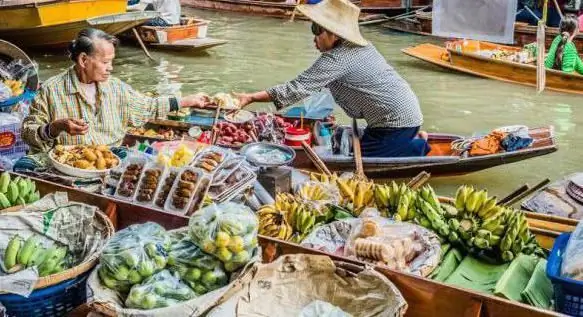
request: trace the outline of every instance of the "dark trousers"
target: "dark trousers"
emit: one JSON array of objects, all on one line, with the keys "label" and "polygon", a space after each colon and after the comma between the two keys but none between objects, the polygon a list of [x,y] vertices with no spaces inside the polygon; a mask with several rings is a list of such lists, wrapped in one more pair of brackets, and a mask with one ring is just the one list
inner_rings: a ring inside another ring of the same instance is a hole
[{"label": "dark trousers", "polygon": [[429,153],[430,147],[426,140],[416,138],[419,131],[419,127],[412,127],[408,128],[366,128],[361,139],[361,147],[363,156],[370,157],[405,157],[424,156]]}]

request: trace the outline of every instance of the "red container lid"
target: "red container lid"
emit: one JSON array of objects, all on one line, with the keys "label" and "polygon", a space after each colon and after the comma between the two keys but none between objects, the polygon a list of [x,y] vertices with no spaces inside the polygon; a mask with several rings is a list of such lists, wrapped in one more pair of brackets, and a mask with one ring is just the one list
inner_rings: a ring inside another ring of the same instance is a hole
[{"label": "red container lid", "polygon": [[290,127],[285,130],[285,131],[287,134],[294,135],[303,135],[310,134],[310,129],[306,128],[302,129],[303,128],[298,128]]}]

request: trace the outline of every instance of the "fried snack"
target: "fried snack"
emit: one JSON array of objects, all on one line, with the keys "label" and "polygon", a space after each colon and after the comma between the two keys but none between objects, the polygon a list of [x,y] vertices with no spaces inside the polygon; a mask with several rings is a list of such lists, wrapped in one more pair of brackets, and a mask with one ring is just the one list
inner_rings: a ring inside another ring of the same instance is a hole
[{"label": "fried snack", "polygon": [[57,162],[77,168],[89,170],[101,170],[113,168],[119,165],[119,160],[109,149],[106,145],[93,145],[87,146],[83,145],[79,145],[68,148],[58,144],[53,150],[52,155]]},{"label": "fried snack", "polygon": [[355,242],[355,249],[357,256],[359,256],[375,260],[379,260],[385,262],[389,261],[393,257],[394,249],[388,245],[375,241],[361,238],[357,238]]}]

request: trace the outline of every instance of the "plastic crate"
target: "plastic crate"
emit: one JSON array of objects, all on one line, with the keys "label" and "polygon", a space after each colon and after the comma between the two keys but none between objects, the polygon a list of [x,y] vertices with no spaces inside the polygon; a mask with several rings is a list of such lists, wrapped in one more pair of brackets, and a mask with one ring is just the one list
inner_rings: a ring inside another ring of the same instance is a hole
[{"label": "plastic crate", "polygon": [[28,150],[28,145],[22,140],[21,135],[21,123],[13,123],[15,124],[0,125],[0,156],[7,157],[13,159],[17,159],[25,155]]},{"label": "plastic crate", "polygon": [[564,277],[561,276],[562,257],[571,234],[569,233],[563,233],[556,239],[547,264],[547,275],[553,284],[555,304],[555,310],[564,314],[575,316],[583,316],[583,281],[579,281]]},{"label": "plastic crate", "polygon": [[49,317],[64,316],[87,301],[87,295],[86,284],[90,271],[77,277],[58,284],[34,291],[28,298],[19,295],[11,294],[0,294],[0,302],[6,309],[6,317],[26,317],[38,316]]}]

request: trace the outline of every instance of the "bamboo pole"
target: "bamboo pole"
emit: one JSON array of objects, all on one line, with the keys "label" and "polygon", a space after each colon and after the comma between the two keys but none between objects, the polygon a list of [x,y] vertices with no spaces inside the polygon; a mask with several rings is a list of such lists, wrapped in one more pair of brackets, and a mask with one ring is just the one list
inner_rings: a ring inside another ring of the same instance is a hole
[{"label": "bamboo pole", "polygon": [[142,40],[139,34],[135,28],[132,28],[132,30],[134,34],[142,49],[146,55],[150,60],[154,61],[154,59],[150,54]]},{"label": "bamboo pole", "polygon": [[366,177],[364,173],[363,166],[361,148],[358,127],[357,120],[353,118],[352,125],[353,130],[352,132],[353,148],[355,164],[356,172],[357,176],[361,177],[363,179],[367,178]]},{"label": "bamboo pole", "polygon": [[539,93],[543,91],[545,87],[546,79],[546,72],[544,63],[545,55],[545,29],[547,18],[548,4],[548,0],[544,0],[543,11],[543,15],[541,20],[539,20],[537,28],[537,92]]}]

